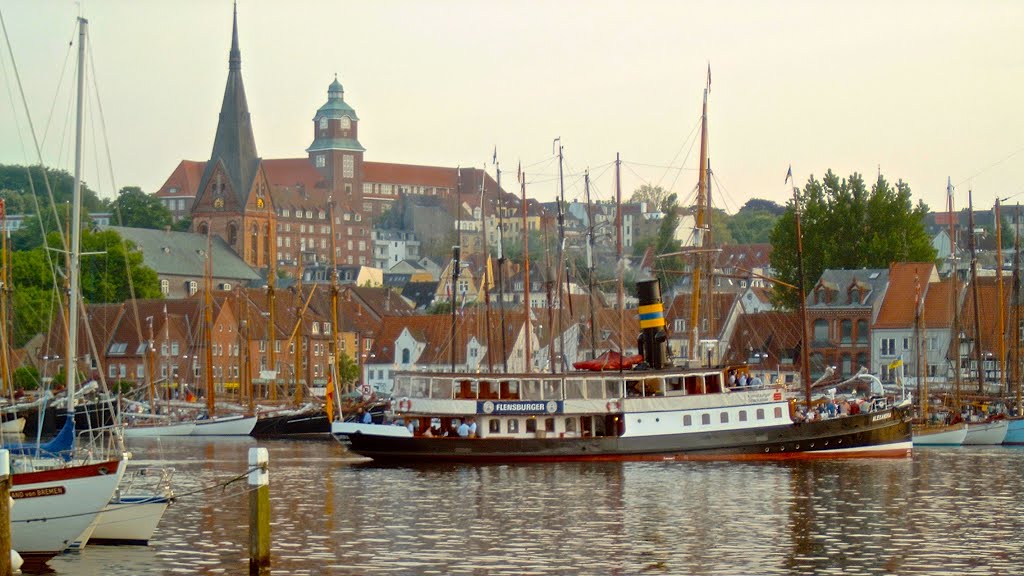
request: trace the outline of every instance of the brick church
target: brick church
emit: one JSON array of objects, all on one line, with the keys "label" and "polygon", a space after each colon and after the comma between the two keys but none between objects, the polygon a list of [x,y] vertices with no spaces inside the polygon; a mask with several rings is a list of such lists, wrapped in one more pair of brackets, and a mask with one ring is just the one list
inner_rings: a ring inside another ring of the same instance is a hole
[{"label": "brick church", "polygon": [[480,169],[463,169],[363,161],[365,149],[358,141],[359,119],[353,107],[345,101],[344,89],[336,77],[327,89],[327,100],[315,113],[312,126],[313,138],[304,158],[262,159],[258,154],[242,78],[236,9],[234,13],[228,75],[212,151],[208,161],[182,160],[155,195],[170,209],[174,219],[191,218],[193,232],[219,235],[248,264],[259,269],[279,268],[293,273],[300,265],[371,265],[373,261],[373,223],[402,195],[438,196],[456,210],[454,199],[464,195],[478,196],[482,181],[489,194],[497,188],[493,179]]}]

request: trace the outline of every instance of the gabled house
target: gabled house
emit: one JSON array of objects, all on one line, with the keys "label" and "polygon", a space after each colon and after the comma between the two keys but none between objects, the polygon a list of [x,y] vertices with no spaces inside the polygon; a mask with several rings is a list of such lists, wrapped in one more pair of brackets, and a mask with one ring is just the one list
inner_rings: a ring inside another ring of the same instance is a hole
[{"label": "gabled house", "polygon": [[[871,327],[871,347],[872,353],[869,370],[885,382],[895,381],[900,366],[906,378],[916,378],[919,368],[923,368],[927,376],[928,366],[934,371],[938,365],[940,349],[936,345],[936,330],[949,333],[948,317],[944,326],[931,326],[925,321],[926,301],[939,296],[930,294],[933,286],[948,300],[948,292],[939,287],[940,283],[938,271],[934,263],[928,262],[891,263],[889,270],[888,282],[877,317]],[[948,337],[944,340],[948,347]]]},{"label": "gabled house", "polygon": [[811,336],[810,353],[810,368],[812,380],[819,377],[827,366],[835,366],[837,377],[849,377],[856,373],[861,366],[871,366],[871,342],[870,327],[874,321],[885,293],[889,274],[888,269],[833,270],[826,269],[805,299]]}]

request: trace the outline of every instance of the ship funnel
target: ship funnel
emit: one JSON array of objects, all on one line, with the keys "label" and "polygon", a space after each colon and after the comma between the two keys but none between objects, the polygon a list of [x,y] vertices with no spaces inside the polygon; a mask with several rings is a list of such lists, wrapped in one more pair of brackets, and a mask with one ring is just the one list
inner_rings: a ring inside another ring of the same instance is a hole
[{"label": "ship funnel", "polygon": [[637,341],[638,351],[644,358],[644,363],[653,369],[662,369],[669,366],[669,358],[666,339],[664,312],[659,281],[655,279],[637,281],[637,291],[639,303],[638,312],[641,331]]}]

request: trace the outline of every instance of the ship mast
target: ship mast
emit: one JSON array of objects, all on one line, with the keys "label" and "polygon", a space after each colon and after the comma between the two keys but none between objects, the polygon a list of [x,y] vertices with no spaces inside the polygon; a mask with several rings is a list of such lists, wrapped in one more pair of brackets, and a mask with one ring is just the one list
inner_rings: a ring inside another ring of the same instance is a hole
[{"label": "ship mast", "polygon": [[701,123],[701,133],[700,154],[698,174],[698,186],[695,210],[695,220],[693,241],[695,263],[692,281],[690,320],[691,336],[689,340],[688,358],[697,359],[697,344],[699,336],[699,316],[701,293],[702,271],[705,257],[700,249],[704,243],[704,235],[706,227],[706,210],[708,194],[707,186],[708,158],[707,103],[710,86],[710,70],[709,68],[708,85],[704,90]]},{"label": "ship mast", "polygon": [[998,379],[1000,394],[1005,390],[1006,376],[1005,372],[1006,352],[1004,308],[1004,294],[1003,275],[1001,213],[1000,201],[998,196],[995,201],[996,250],[997,260],[997,278],[998,326],[998,350],[999,354],[998,361]]},{"label": "ship mast", "polygon": [[621,183],[621,159],[617,152],[615,164],[616,213],[616,238],[617,260],[617,304],[619,315],[619,351],[620,355],[619,368],[620,374],[623,370],[623,365],[626,353],[625,321],[624,300],[624,281],[625,265],[623,259],[623,245]]},{"label": "ship mast", "polygon": [[960,370],[961,356],[960,346],[961,342],[960,325],[959,298],[956,233],[953,189],[950,179],[947,177],[947,202],[949,211],[951,279],[951,304],[953,316],[952,327],[952,347],[955,360],[953,364],[954,378],[954,413],[959,414],[961,406],[961,374]]},{"label": "ship mast", "polygon": [[[567,368],[566,359],[565,338],[563,322],[563,305],[562,278],[565,271],[564,253],[565,241],[565,212],[566,208],[564,192],[563,155],[563,147],[559,136],[554,140],[558,142],[559,176],[559,198],[557,204],[558,243],[556,254],[557,268],[555,288],[557,296],[558,308],[557,326],[559,335],[561,361],[558,370],[563,371]],[[554,360],[554,349],[552,344],[551,355]],[[552,329],[556,326],[552,325]]]},{"label": "ship mast", "polygon": [[483,250],[483,262],[484,266],[482,288],[484,292],[485,309],[487,358],[489,372],[494,372],[493,355],[494,346],[491,340],[492,331],[490,293],[491,278],[490,273],[490,265],[491,261],[487,234],[485,200],[486,166],[481,172],[480,199],[481,231]]},{"label": "ship mast", "polygon": [[504,197],[501,185],[501,171],[496,156],[496,151],[495,149],[494,160],[496,172],[496,183],[498,200],[497,204],[498,218],[498,261],[497,279],[499,294],[499,310],[501,334],[501,350],[504,372],[508,374],[508,366],[506,340],[506,327],[505,304],[503,272],[505,260],[503,246],[503,240],[504,226],[503,222],[504,204]]},{"label": "ship mast", "polygon": [[1020,244],[1020,207],[1018,203],[1015,213],[1015,229],[1013,283],[1013,301],[1014,319],[1012,331],[1013,335],[1014,349],[1013,379],[1016,396],[1016,412],[1019,417],[1024,411],[1024,404],[1022,400],[1020,365],[1020,343],[1021,339],[1020,332],[1021,327],[1020,300],[1021,295]]},{"label": "ship mast", "polygon": [[276,296],[275,292],[276,276],[276,255],[270,259],[268,274],[267,299],[268,319],[267,336],[269,340],[268,344],[269,348],[269,370],[272,375],[268,384],[269,390],[269,398],[272,402],[277,400],[277,372],[278,368],[276,355],[277,335],[275,318]]},{"label": "ship mast", "polygon": [[81,200],[82,148],[84,112],[83,101],[85,73],[85,44],[87,35],[88,21],[79,17],[79,36],[76,123],[74,176],[73,185],[70,262],[69,273],[70,296],[69,300],[68,345],[66,356],[66,392],[68,417],[74,419],[75,411],[75,392],[77,372],[77,343],[80,240],[81,230]]},{"label": "ship mast", "polygon": [[209,418],[214,417],[216,412],[215,399],[215,389],[213,377],[212,327],[212,243],[210,227],[207,227],[207,250],[204,274],[204,326],[206,397],[207,411]]},{"label": "ship mast", "polygon": [[[336,236],[334,214],[334,201],[332,196],[328,203],[328,211],[331,239],[330,244],[332,268],[331,273],[331,285],[332,335],[333,354],[332,359],[332,377],[330,381],[334,398],[328,397],[328,401],[339,402],[341,397],[338,392],[342,373],[340,369],[340,355],[339,336],[341,332],[341,326],[339,312],[340,286],[338,276]],[[333,408],[328,408],[329,412]]]},{"label": "ship mast", "polygon": [[969,228],[968,241],[971,258],[970,279],[973,305],[974,347],[978,384],[978,394],[984,394],[984,373],[982,359],[980,321],[977,270],[976,245],[974,226],[972,191],[969,190],[968,197],[969,207],[968,216]]},{"label": "ship mast", "polygon": [[801,209],[799,188],[794,187],[794,209],[797,252],[797,260],[798,276],[797,281],[800,304],[801,322],[801,378],[804,383],[805,400],[808,409],[811,405],[811,384],[809,360],[810,337],[808,326],[808,315],[806,303],[805,278],[803,259],[801,220]]},{"label": "ship mast", "polygon": [[525,363],[524,372],[529,374],[532,370],[532,337],[530,293],[529,252],[528,209],[526,195],[525,174],[519,169],[518,175],[521,191],[522,228],[523,240],[523,262],[524,302],[525,322],[524,326],[525,336]]},{"label": "ship mast", "polygon": [[589,170],[586,170],[584,180],[587,206],[588,228],[588,234],[586,248],[586,253],[588,273],[589,293],[590,332],[591,354],[591,359],[596,358],[596,341],[595,332],[596,328],[595,315],[594,293],[595,287],[594,280],[595,274],[593,249],[594,245],[594,231],[593,214],[590,193],[590,187]]}]

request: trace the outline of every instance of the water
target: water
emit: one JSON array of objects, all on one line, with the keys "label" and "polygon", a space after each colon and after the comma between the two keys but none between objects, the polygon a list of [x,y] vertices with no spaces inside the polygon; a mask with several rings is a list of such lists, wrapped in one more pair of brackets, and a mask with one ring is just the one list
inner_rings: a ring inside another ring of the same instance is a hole
[{"label": "water", "polygon": [[272,574],[875,574],[1024,573],[1024,450],[998,447],[918,449],[910,459],[844,460],[779,463],[585,463],[470,466],[378,467],[351,456],[333,441],[270,441],[186,438],[132,441],[138,465],[164,459],[177,469],[175,489],[182,496],[167,512],[150,547],[91,547],[50,561],[57,574],[96,575],[248,574],[248,504],[245,481],[209,489],[245,472],[248,448],[259,445],[269,448],[272,509]]}]

